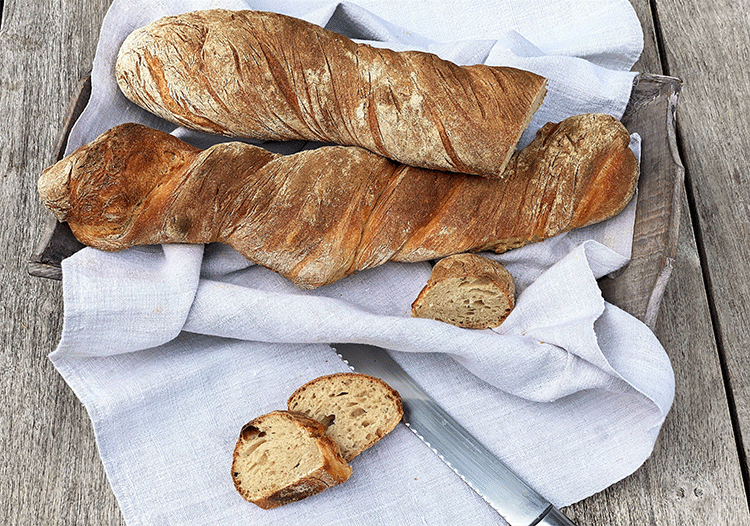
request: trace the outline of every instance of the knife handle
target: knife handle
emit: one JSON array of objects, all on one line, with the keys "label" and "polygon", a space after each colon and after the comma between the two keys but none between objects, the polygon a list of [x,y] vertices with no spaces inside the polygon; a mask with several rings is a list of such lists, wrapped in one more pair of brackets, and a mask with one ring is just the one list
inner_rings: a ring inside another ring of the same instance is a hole
[{"label": "knife handle", "polygon": [[575,526],[575,524],[568,519],[563,513],[553,506],[549,506],[549,507],[536,523],[535,521],[532,526]]}]

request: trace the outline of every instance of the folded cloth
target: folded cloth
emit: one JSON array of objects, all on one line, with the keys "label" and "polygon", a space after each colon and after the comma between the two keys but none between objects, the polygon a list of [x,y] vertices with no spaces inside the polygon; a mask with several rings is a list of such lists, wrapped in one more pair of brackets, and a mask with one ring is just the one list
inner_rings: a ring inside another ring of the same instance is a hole
[{"label": "folded cloth", "polygon": [[[369,343],[393,349],[393,356],[455,418],[556,506],[567,505],[599,491],[635,471],[649,455],[673,399],[674,381],[669,360],[652,332],[638,320],[602,299],[596,279],[628,263],[636,202],[612,220],[493,257],[507,265],[518,285],[517,307],[497,330],[474,331],[410,316],[410,305],[430,275],[430,265],[389,263],[356,274],[316,291],[300,291],[279,275],[251,263],[226,245],[171,245],[139,247],[113,254],[86,248],[63,262],[64,323],[62,338],[51,360],[88,410],[108,478],[128,525],[269,524],[505,524],[503,519],[404,425],[352,462],[353,476],[344,484],[297,503],[266,511],[249,504],[235,492],[230,474],[232,450],[242,425],[260,414],[285,407],[286,398],[302,383],[320,375],[349,370],[327,343],[345,341]],[[206,8],[267,9],[294,15],[375,45],[427,50],[460,63],[513,64],[548,76],[550,94],[530,129],[581,112],[602,112],[622,116],[634,75],[629,70],[643,47],[640,27],[629,3],[621,0],[526,0],[438,2],[365,0],[358,5],[320,1],[115,0],[105,18],[92,74],[92,99],[70,135],[69,152],[119,122],[133,121],[168,130],[202,147],[218,139],[181,130],[133,106],[118,92],[112,73],[117,47],[132,29],[168,14]],[[266,147],[291,150],[309,146],[291,143]]]}]

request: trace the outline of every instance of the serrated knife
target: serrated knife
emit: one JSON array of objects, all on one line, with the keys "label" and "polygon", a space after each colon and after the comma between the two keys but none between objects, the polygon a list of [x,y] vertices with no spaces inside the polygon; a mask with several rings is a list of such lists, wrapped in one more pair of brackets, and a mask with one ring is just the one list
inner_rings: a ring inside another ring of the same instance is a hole
[{"label": "serrated knife", "polygon": [[503,517],[510,526],[575,526],[568,518],[537,492],[522,480],[437,404],[400,366],[384,349],[366,344],[337,343],[331,345],[337,353],[354,371],[381,378],[402,395],[405,424],[418,436],[451,468]]}]

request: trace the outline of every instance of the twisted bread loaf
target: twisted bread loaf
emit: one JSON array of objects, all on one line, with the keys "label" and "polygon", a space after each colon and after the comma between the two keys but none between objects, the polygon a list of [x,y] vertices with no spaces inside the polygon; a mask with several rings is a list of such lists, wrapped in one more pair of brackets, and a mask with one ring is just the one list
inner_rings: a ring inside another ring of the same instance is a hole
[{"label": "twisted bread loaf", "polygon": [[351,273],[392,260],[410,262],[440,258],[455,253],[489,250],[500,252],[612,217],[621,211],[634,193],[638,171],[627,130],[615,118],[591,113],[544,126],[527,148],[515,154],[501,180],[428,170],[398,164],[357,147],[330,146],[282,157],[240,142],[222,143],[201,151],[168,134],[133,124],[119,125],[46,170],[38,181],[41,198],[60,220],[67,221],[76,237],[85,244],[108,251],[144,244],[221,242],[230,245],[249,259],[282,274],[304,289],[329,284]]},{"label": "twisted bread loaf", "polygon": [[176,124],[214,134],[275,140],[301,139],[359,146],[402,163],[434,169],[499,177],[522,134],[546,93],[544,78],[522,70],[481,65],[459,66],[423,52],[400,52],[363,45],[315,25],[280,14],[255,11],[207,10],[166,17],[133,32],[121,45],[116,64],[117,81],[123,93],[136,104]]}]

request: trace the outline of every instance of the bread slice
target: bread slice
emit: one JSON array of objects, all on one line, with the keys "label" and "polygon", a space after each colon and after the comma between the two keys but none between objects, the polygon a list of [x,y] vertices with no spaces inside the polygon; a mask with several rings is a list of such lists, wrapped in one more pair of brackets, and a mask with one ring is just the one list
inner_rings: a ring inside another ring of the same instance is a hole
[{"label": "bread slice", "polygon": [[371,376],[355,373],[339,373],[320,377],[303,385],[292,394],[287,403],[289,410],[303,413],[327,426],[327,433],[340,447],[343,457],[348,462],[392,431],[403,416],[403,409],[400,395],[382,380]]},{"label": "bread slice", "polygon": [[285,411],[274,411],[254,419],[243,427],[234,450],[232,469],[232,476],[237,491],[247,500],[266,510],[306,498],[345,481],[350,477],[352,470],[342,457],[338,445],[325,435],[326,427],[316,421],[301,414]]},{"label": "bread slice", "polygon": [[512,276],[499,262],[474,254],[465,253],[444,258],[436,263],[426,285],[412,304],[412,317],[433,319],[461,327],[476,329],[494,328],[502,324],[515,306],[515,284]]}]

